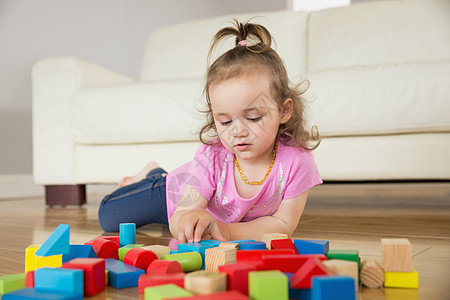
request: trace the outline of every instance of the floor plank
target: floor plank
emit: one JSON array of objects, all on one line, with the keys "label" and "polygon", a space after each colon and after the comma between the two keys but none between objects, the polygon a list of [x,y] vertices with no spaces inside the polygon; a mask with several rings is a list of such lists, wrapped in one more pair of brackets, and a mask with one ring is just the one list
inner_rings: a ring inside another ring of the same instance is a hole
[{"label": "floor plank", "polygon": [[[419,274],[420,286],[419,290],[397,289],[374,289],[360,288],[358,298],[366,300],[377,299],[445,299],[448,295],[447,283],[450,272],[450,258],[448,254],[450,249],[450,183],[443,183],[325,184],[312,190],[303,216],[293,238],[300,238],[329,240],[331,249],[358,249],[362,259],[373,256],[381,262],[381,249],[380,238],[393,237],[407,237],[413,245],[413,263]],[[103,233],[97,221],[97,211],[102,195],[91,194],[88,198],[88,204],[82,207],[50,208],[45,206],[42,198],[0,200],[0,275],[19,273],[24,271],[24,250],[28,245],[43,242],[60,223],[71,225],[71,244],[83,243]],[[169,244],[171,237],[167,229],[161,225],[149,225],[138,229],[136,242],[146,244]],[[90,299],[144,299],[137,292],[137,288],[119,290],[109,287],[107,291]]]}]

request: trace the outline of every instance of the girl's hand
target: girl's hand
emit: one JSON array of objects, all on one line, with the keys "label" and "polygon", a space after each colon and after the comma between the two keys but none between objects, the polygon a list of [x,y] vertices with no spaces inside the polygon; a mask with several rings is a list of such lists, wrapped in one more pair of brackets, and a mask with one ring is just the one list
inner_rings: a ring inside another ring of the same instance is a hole
[{"label": "girl's hand", "polygon": [[194,208],[185,212],[179,217],[178,224],[178,238],[177,238],[180,243],[193,242],[200,242],[202,238],[207,235],[211,236],[214,239],[222,241],[225,241],[229,239],[229,235],[228,228],[227,224],[221,222],[215,219],[213,215],[204,209],[198,208]]}]

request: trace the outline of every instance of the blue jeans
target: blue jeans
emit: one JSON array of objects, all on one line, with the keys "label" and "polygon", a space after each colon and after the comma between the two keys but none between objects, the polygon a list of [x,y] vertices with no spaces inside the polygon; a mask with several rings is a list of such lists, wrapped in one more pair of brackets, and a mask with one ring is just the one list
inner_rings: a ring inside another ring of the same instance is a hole
[{"label": "blue jeans", "polygon": [[119,223],[135,223],[137,228],[138,227],[152,223],[168,224],[166,197],[166,177],[161,175],[167,172],[161,168],[156,168],[149,172],[144,179],[139,182],[126,186],[120,188],[108,195],[104,197],[100,205],[98,215],[100,224],[103,230],[107,232],[119,232]]}]

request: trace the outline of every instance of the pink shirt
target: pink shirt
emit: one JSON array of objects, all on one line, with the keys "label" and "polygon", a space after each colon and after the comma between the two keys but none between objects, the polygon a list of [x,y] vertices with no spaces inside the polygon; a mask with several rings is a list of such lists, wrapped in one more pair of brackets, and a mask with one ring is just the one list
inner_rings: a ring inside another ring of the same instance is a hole
[{"label": "pink shirt", "polygon": [[173,214],[184,190],[186,184],[192,185],[209,203],[206,208],[217,220],[227,223],[249,221],[262,216],[274,215],[283,199],[294,198],[322,182],[312,153],[299,147],[288,146],[280,141],[272,170],[256,195],[251,198],[244,198],[240,196],[236,188],[234,173],[234,154],[228,150],[220,143],[214,146],[210,146],[202,144],[196,152],[194,160],[185,164],[171,172],[167,175],[166,184],[167,210],[169,221]]}]

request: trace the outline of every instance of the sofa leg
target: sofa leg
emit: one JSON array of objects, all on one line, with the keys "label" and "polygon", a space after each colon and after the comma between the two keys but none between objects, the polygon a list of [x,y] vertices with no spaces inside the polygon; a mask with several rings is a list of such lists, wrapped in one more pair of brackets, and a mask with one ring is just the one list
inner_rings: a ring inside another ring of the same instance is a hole
[{"label": "sofa leg", "polygon": [[50,206],[57,205],[82,205],[86,203],[86,185],[46,185],[45,188],[46,200],[46,204]]}]

